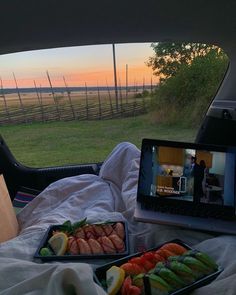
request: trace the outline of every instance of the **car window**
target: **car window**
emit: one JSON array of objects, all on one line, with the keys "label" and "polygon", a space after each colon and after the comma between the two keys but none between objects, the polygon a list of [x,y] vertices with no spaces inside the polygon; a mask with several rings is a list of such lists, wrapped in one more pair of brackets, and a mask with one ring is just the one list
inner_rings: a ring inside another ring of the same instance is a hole
[{"label": "car window", "polygon": [[102,162],[116,144],[123,141],[129,141],[140,147],[142,138],[146,137],[172,140],[193,141],[209,104],[225,74],[229,60],[223,50],[213,45],[194,43],[157,43],[113,44],[49,49],[8,54],[0,56],[0,95],[1,113],[0,117],[1,133],[17,160],[28,166],[38,167],[70,164]]}]

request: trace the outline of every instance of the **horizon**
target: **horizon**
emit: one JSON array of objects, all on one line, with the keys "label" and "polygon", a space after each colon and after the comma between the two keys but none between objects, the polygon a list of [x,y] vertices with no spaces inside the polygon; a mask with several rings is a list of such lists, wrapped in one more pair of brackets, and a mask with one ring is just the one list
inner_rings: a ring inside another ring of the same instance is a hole
[{"label": "horizon", "polygon": [[[50,86],[47,86],[39,88],[31,87],[6,88],[0,89],[0,99],[5,95],[17,94],[18,92],[28,94],[37,92],[46,93],[52,93],[52,90]],[[70,93],[77,92],[86,92],[86,87],[84,86],[71,86],[67,87],[63,86],[56,86],[58,87],[53,87],[53,91],[54,93],[65,92],[69,91]],[[157,87],[158,87],[158,84],[154,85],[148,84],[144,85],[129,85],[127,88],[128,92],[137,92],[141,90],[146,90],[151,91]],[[111,86],[101,85],[99,86],[87,86],[87,90],[88,92],[92,91],[97,92],[98,88],[101,91],[108,91],[108,89],[112,91],[116,90],[114,85]],[[118,91],[122,90],[122,91],[126,90],[126,86],[118,86]]]}]

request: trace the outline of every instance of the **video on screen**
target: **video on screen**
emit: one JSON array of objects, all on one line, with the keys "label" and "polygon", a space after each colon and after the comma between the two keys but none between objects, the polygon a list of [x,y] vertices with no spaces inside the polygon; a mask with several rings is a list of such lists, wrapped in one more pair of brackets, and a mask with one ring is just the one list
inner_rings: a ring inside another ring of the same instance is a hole
[{"label": "video on screen", "polygon": [[226,200],[225,195],[229,195],[227,190],[232,187],[232,172],[234,175],[234,164],[232,167],[232,162],[235,163],[235,154],[231,153],[180,148],[161,146],[152,146],[150,152],[145,156],[149,158],[148,162],[151,162],[151,167],[149,164],[149,172],[147,172],[147,164],[145,169],[142,169],[146,174],[144,178],[150,178],[148,187],[146,182],[146,190],[149,189],[148,195],[155,196],[159,198],[177,199],[191,202],[204,203],[209,203],[223,205],[227,204],[232,205],[233,200],[231,192],[230,198]]}]

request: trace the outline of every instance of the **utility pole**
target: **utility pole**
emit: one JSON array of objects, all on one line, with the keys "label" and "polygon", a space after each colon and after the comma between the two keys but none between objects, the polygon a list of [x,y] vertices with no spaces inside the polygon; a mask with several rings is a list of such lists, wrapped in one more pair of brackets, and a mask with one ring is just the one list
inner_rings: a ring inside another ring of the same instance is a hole
[{"label": "utility pole", "polygon": [[117,76],[116,61],[115,48],[115,44],[112,44],[113,52],[113,60],[114,72],[114,76],[115,92],[116,108],[117,112],[118,110],[118,93],[117,80]]}]

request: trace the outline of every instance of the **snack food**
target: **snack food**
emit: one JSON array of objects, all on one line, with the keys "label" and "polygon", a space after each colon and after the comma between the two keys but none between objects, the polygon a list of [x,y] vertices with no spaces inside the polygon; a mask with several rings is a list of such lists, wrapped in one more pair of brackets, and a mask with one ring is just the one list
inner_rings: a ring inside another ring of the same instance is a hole
[{"label": "snack food", "polygon": [[43,239],[38,250],[36,251],[35,258],[40,258],[46,261],[49,260],[58,260],[56,259],[49,259],[55,257],[59,259],[67,259],[79,257],[84,257],[89,258],[95,257],[99,258],[103,256],[108,257],[114,255],[114,257],[120,257],[128,254],[128,244],[126,224],[123,222],[113,222],[109,221],[92,224],[87,222],[86,218],[78,222],[74,223],[67,221],[61,225],[51,226],[46,234],[47,237]]},{"label": "snack food", "polygon": [[[104,273],[108,273],[115,266],[119,268],[125,272],[125,277],[122,284],[115,294],[127,295],[132,294],[152,294],[165,295],[174,293],[175,294],[182,294],[181,292],[189,291],[214,279],[221,270],[214,260],[205,253],[196,250],[192,250],[189,246],[181,242],[176,242],[171,241],[171,242],[146,252],[127,257],[126,259],[117,260],[117,262],[110,263],[99,268],[95,271],[96,276],[100,281],[105,277]],[[104,285],[106,290],[107,290],[106,282]]]}]

